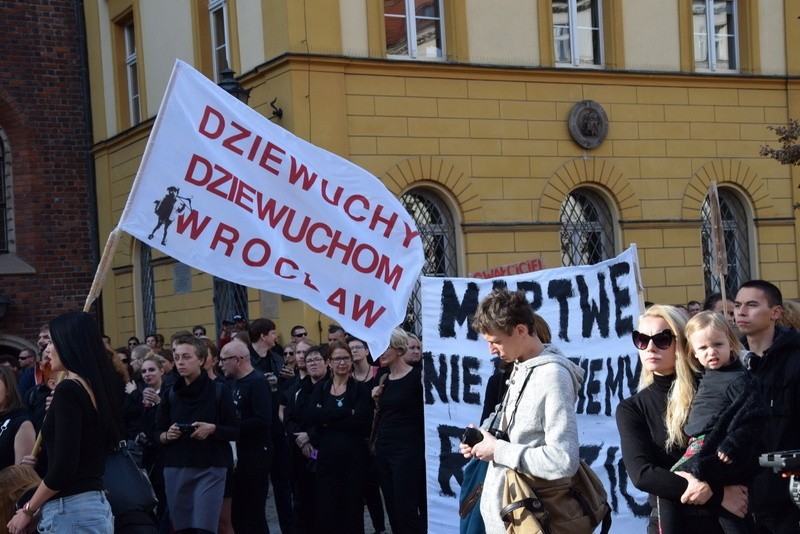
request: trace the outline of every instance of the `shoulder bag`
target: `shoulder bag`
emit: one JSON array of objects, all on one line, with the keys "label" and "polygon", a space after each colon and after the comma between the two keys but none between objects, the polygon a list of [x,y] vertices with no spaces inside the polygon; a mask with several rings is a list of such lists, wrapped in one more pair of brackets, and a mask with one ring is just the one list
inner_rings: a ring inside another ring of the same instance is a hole
[{"label": "shoulder bag", "polygon": [[[511,469],[507,469],[504,483],[502,507],[500,513],[505,525],[507,534],[588,534],[594,531],[597,526],[602,523],[602,534],[608,533],[611,525],[611,511],[607,501],[607,493],[598,477],[585,461],[580,460],[578,471],[572,476],[554,480],[547,480]],[[530,370],[524,381],[506,429],[510,428],[524,389],[534,370]]]},{"label": "shoulder bag", "polygon": [[127,447],[126,442],[122,441],[117,448],[108,455],[103,476],[103,481],[107,499],[115,516],[134,511],[151,511],[157,503],[157,499],[151,484],[145,473],[139,468]]}]

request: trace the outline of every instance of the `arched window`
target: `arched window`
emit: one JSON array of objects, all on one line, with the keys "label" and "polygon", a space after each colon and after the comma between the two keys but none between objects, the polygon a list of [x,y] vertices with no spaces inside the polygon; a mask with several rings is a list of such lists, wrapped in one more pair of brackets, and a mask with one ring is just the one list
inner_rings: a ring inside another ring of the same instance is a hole
[{"label": "arched window", "polygon": [[560,234],[561,240],[562,262],[564,266],[592,265],[611,258],[615,256],[614,220],[612,212],[606,200],[590,188],[580,187],[568,194],[561,207],[560,216],[561,230]]},{"label": "arched window", "polygon": [[[425,261],[421,274],[427,276],[451,277],[456,276],[458,272],[455,227],[454,221],[449,209],[437,194],[428,189],[415,189],[401,196],[400,200],[415,222],[421,238],[425,255]],[[418,281],[413,291],[409,302],[407,316],[403,326],[406,330],[421,335],[421,305],[420,282]]]},{"label": "arched window", "polygon": [[[718,193],[723,232],[728,264],[725,286],[727,295],[732,297],[740,285],[752,278],[749,239],[751,233],[748,224],[751,219],[744,202],[740,199],[738,194],[731,188],[719,187]],[[720,292],[720,286],[718,277],[711,274],[711,209],[707,196],[701,208],[702,225],[701,234],[704,268],[704,281],[706,294]]]}]

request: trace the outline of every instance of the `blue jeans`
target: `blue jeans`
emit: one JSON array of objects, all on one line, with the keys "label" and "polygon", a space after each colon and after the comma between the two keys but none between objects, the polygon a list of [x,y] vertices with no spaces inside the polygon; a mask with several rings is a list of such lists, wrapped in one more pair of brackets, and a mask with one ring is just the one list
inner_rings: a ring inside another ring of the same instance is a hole
[{"label": "blue jeans", "polygon": [[90,491],[61,498],[54,498],[43,505],[41,511],[42,516],[37,530],[42,533],[67,534],[79,533],[84,534],[112,534],[114,530],[111,508],[102,491]]}]

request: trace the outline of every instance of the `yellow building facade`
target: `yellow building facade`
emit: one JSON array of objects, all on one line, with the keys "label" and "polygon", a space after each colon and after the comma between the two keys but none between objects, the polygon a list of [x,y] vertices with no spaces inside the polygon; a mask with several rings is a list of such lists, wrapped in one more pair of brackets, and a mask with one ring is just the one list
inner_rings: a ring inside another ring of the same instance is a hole
[{"label": "yellow building facade", "polygon": [[[769,127],[800,116],[800,3],[790,0],[552,0],[304,0],[89,0],[85,1],[101,241],[116,224],[126,201],[175,58],[180,58],[216,81],[226,61],[250,92],[249,105],[293,133],[350,160],[374,174],[408,206],[424,207],[420,223],[428,256],[427,274],[458,276],[541,256],[546,267],[589,263],[615,255],[634,242],[638,247],[646,300],[681,304],[719,289],[708,273],[703,225],[708,223],[708,209],[703,207],[709,185],[716,180],[720,190],[732,281],[762,278],[775,282],[787,297],[798,297],[798,170],[759,156],[761,145],[777,143]],[[232,308],[221,303],[220,285],[211,278],[124,237],[103,290],[104,328],[116,341],[154,328],[166,334],[198,324],[217,325]],[[246,293],[247,315],[274,318],[285,342],[293,324],[304,324],[314,337],[323,338],[328,319],[298,301],[250,289]],[[585,100],[601,112],[607,136],[569,119]],[[573,137],[589,136],[598,146],[584,149]]]}]

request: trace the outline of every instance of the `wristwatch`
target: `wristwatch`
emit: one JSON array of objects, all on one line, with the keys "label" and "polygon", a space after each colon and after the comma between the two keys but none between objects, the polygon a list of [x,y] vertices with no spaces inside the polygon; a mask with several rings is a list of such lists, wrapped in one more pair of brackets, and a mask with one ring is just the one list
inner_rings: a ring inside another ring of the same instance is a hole
[{"label": "wristwatch", "polygon": [[28,502],[22,507],[22,512],[26,515],[30,517],[32,517],[38,512],[38,508],[37,510],[33,510],[30,505],[30,502]]}]

